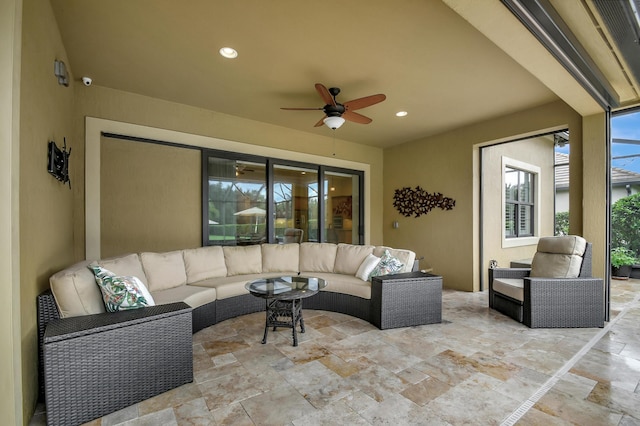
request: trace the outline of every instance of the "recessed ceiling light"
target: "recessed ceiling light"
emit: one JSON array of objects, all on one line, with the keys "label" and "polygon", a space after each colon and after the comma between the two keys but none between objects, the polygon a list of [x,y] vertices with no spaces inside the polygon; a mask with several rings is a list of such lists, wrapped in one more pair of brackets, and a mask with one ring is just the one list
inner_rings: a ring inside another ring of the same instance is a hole
[{"label": "recessed ceiling light", "polygon": [[407,115],[409,113],[406,111],[400,111],[396,113],[396,116],[401,117],[403,117]]},{"label": "recessed ceiling light", "polygon": [[232,59],[237,57],[238,56],[238,52],[234,49],[230,47],[224,47],[219,50],[219,52],[223,57]]}]

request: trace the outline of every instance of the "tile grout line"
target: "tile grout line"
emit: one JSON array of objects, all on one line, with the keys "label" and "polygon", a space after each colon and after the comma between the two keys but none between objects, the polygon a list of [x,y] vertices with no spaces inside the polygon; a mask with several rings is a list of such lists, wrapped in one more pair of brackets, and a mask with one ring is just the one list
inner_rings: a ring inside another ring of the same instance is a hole
[{"label": "tile grout line", "polygon": [[529,398],[525,401],[501,423],[501,426],[512,426],[526,414],[559,380],[565,374],[603,337],[608,333],[613,326],[625,315],[630,308],[634,307],[640,300],[640,294],[638,294],[631,303],[625,306],[623,310],[594,336],[569,360]]}]

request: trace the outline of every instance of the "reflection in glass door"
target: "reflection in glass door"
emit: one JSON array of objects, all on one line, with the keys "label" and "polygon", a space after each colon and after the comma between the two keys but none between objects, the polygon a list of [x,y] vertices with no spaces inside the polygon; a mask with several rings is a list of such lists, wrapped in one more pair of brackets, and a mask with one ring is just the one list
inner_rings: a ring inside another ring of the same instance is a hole
[{"label": "reflection in glass door", "polygon": [[208,156],[208,234],[210,244],[239,245],[257,244],[266,242],[266,171],[265,164],[246,161]]},{"label": "reflection in glass door", "polygon": [[326,242],[337,243],[361,244],[360,238],[360,234],[361,219],[359,214],[361,198],[360,189],[360,176],[355,174],[351,174],[328,171],[324,173],[324,185],[325,239]]},{"label": "reflection in glass door", "polygon": [[301,232],[302,238],[298,241],[319,241],[318,228],[318,172],[313,169],[275,164],[273,168],[273,197],[275,221],[273,232],[275,242],[281,243],[285,242],[285,231],[295,229],[298,236]]}]

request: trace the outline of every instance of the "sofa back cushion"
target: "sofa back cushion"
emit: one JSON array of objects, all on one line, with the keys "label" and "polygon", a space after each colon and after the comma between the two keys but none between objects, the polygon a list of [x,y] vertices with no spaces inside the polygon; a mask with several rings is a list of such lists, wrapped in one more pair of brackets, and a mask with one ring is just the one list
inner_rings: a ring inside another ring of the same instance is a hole
[{"label": "sofa back cushion", "polygon": [[262,252],[262,272],[299,272],[299,243],[289,243],[287,244],[264,244],[261,246]]},{"label": "sofa back cushion", "polygon": [[207,279],[217,277],[223,277],[227,275],[227,270],[223,250],[221,246],[210,246],[208,247],[202,247],[194,249],[184,249],[183,255],[187,280],[188,284],[193,283]]},{"label": "sofa back cushion", "polygon": [[151,292],[185,285],[187,281],[182,251],[172,251],[174,252],[156,253],[149,252],[141,253],[140,257],[148,280],[148,287]]},{"label": "sofa back cushion", "polygon": [[334,272],[340,274],[353,275],[355,276],[359,268],[368,255],[373,253],[374,246],[366,245],[356,245],[340,243],[337,247],[334,268]]},{"label": "sofa back cushion", "polygon": [[300,244],[300,271],[309,272],[333,272],[336,258],[337,246],[336,244],[328,243],[314,243],[307,242]]},{"label": "sofa back cushion", "polygon": [[83,261],[59,272],[51,276],[49,282],[57,307],[62,318],[102,313],[106,312],[101,292],[96,282],[94,274],[88,267],[90,263],[89,261]]},{"label": "sofa back cushion", "polygon": [[404,268],[399,272],[411,272],[416,255],[414,251],[403,249],[394,249],[389,247],[383,246],[378,246],[374,248],[373,254],[378,257],[382,257],[387,249],[392,257],[397,258],[400,262],[404,264]]},{"label": "sofa back cushion", "polygon": [[248,246],[224,246],[223,250],[227,272],[227,276],[250,274],[262,272],[262,253],[260,245],[250,245]]},{"label": "sofa back cushion", "polygon": [[117,257],[99,260],[95,262],[97,264],[119,276],[134,276],[141,280],[143,284],[149,288],[148,280],[143,268],[140,257],[135,253]]},{"label": "sofa back cushion", "polygon": [[582,257],[585,251],[586,245],[586,240],[578,236],[559,236],[557,237],[544,237],[539,239],[537,251],[532,260],[531,277],[562,278],[575,278],[579,276],[582,263]]}]

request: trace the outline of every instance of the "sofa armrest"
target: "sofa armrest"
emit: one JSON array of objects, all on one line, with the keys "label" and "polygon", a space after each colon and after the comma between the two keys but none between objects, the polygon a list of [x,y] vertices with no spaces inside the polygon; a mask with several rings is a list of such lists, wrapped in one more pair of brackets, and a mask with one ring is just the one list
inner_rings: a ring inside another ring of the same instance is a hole
[{"label": "sofa armrest", "polygon": [[604,297],[604,281],[599,278],[579,278],[524,278],[524,285],[523,323],[531,328],[546,327],[604,327],[605,302]]},{"label": "sofa armrest", "polygon": [[57,319],[51,320],[46,326],[43,337],[45,343],[91,334],[133,325],[158,319],[168,317],[186,312],[191,312],[192,308],[184,302],[175,303],[152,306],[138,309],[127,310],[114,313],[104,313]]},{"label": "sofa armrest", "polygon": [[372,315],[371,322],[380,329],[384,329],[438,323],[442,322],[442,276],[419,272],[412,272],[372,277],[371,301]]},{"label": "sofa armrest", "polygon": [[529,276],[531,269],[529,268],[494,268],[489,270],[489,274],[490,282],[495,278],[506,278],[521,279]]},{"label": "sofa armrest", "polygon": [[184,302],[118,312],[90,315],[52,320],[47,324],[43,339],[44,389],[48,424],[81,424],[193,381],[192,309]]}]

